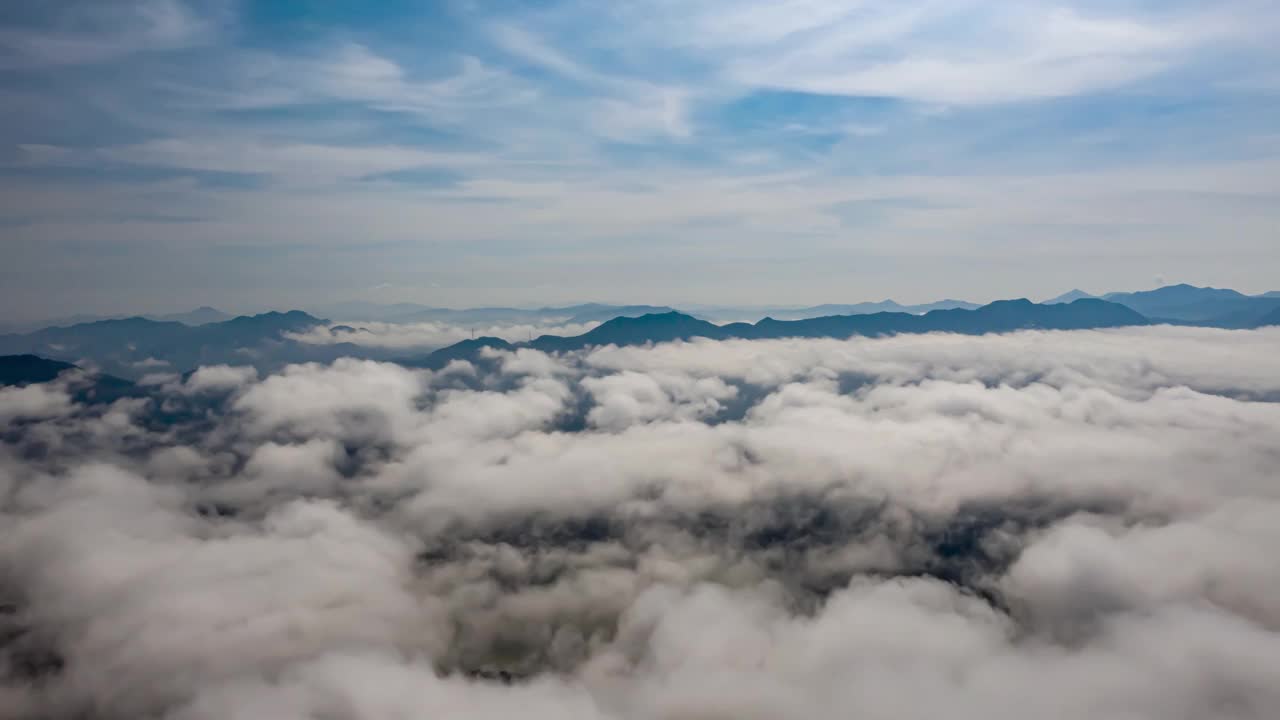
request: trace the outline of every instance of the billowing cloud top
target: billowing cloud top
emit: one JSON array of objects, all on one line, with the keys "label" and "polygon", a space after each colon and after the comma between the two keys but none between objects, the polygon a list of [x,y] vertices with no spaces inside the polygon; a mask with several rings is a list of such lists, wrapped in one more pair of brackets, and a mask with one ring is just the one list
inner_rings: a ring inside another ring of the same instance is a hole
[{"label": "billowing cloud top", "polygon": [[273,376],[216,366],[112,404],[80,405],[72,392],[82,376],[0,392],[0,524],[0,716],[18,718],[554,718],[668,719],[812,717],[1275,718],[1280,711],[1280,485],[1280,377],[1273,371],[1280,332],[1165,328],[837,340],[687,342],[551,356],[524,348],[429,372],[362,360],[292,366]]}]

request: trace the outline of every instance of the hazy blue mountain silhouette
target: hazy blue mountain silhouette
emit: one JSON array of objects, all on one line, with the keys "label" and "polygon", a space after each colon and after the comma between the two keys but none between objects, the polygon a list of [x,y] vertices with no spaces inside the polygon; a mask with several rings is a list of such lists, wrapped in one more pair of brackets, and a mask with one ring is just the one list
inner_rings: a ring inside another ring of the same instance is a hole
[{"label": "hazy blue mountain silhouette", "polygon": [[329,316],[339,320],[396,321],[403,317],[414,313],[432,310],[430,306],[414,303],[380,303],[364,301],[347,301],[316,306],[311,306],[306,309],[313,314]]},{"label": "hazy blue mountain silhouette", "polygon": [[230,320],[233,316],[210,306],[203,306],[188,312],[163,315],[147,315],[146,318],[161,321],[172,321],[194,326],[223,322]]},{"label": "hazy blue mountain silhouette", "polygon": [[1092,299],[1097,297],[1080,289],[1072,289],[1072,290],[1050,299],[1043,301],[1042,304],[1050,305],[1053,304],[1061,304],[1070,303],[1080,299]]},{"label": "hazy blue mountain silhouette", "polygon": [[947,309],[976,309],[981,305],[961,300],[947,299],[929,303],[913,305],[904,305],[890,299],[876,302],[864,302],[848,304],[827,304],[804,307],[711,307],[700,308],[692,313],[697,316],[709,320],[739,320],[752,317],[768,317],[784,320],[808,319],[838,315],[873,314],[883,312],[897,312],[915,314],[922,314],[936,310]]},{"label": "hazy blue mountain silhouette", "polygon": [[1081,329],[1149,324],[1148,319],[1128,308],[1096,299],[1086,299],[1063,305],[1039,305],[1025,299],[994,302],[973,310],[937,310],[921,315],[901,313],[878,313],[866,315],[837,316],[791,321],[783,321],[767,318],[753,325],[742,323],[724,327],[731,336],[754,338],[882,336],[904,333],[949,332],[968,334],[980,334],[1027,329]]},{"label": "hazy blue mountain silhouette", "polygon": [[906,333],[945,332],[980,334],[1027,329],[1087,329],[1151,324],[1143,315],[1125,306],[1096,299],[1086,299],[1063,305],[1042,305],[1020,299],[992,303],[974,310],[937,310],[921,315],[906,313],[883,313],[831,316],[798,320],[763,319],[756,323],[733,323],[722,326],[678,312],[645,315],[637,318],[615,318],[584,334],[570,337],[546,335],[527,343],[497,345],[473,340],[445,348],[415,363],[424,366],[439,366],[454,359],[472,359],[481,347],[532,348],[549,352],[564,352],[592,346],[614,345],[625,346],[699,338],[722,339],[753,339],[878,336]]},{"label": "hazy blue mountain silhouette", "polygon": [[390,318],[393,322],[442,322],[463,325],[527,323],[541,321],[545,317],[536,310],[499,307],[481,307],[464,309],[430,308]]},{"label": "hazy blue mountain silhouette", "polygon": [[401,323],[420,322],[442,322],[463,325],[504,324],[524,324],[558,322],[601,322],[618,316],[634,316],[671,311],[671,307],[648,305],[620,305],[589,303],[557,307],[552,306],[535,308],[485,307],[456,309],[431,307],[409,303],[386,305],[364,302],[346,302],[325,308],[326,313],[342,320],[372,320]]},{"label": "hazy blue mountain silhouette", "polygon": [[914,314],[923,314],[934,310],[955,309],[977,309],[980,305],[964,301],[947,299],[931,303],[914,305],[904,305],[890,299],[878,302],[868,302],[849,304],[827,304],[774,313],[785,318],[802,319],[840,315],[871,314],[885,312],[896,312]]},{"label": "hazy blue mountain silhouette", "polygon": [[1269,313],[1258,320],[1254,326],[1255,327],[1263,327],[1276,326],[1280,325],[1280,307],[1277,307]]},{"label": "hazy blue mountain silhouette", "polygon": [[66,327],[104,321],[140,318],[161,322],[181,322],[188,325],[198,325],[229,320],[234,316],[208,306],[203,306],[190,311],[166,314],[151,314],[131,315],[125,314],[103,315],[79,314],[57,318],[51,318],[36,322],[25,322],[1,325],[3,334],[15,334],[28,333],[51,327]]},{"label": "hazy blue mountain silhouette", "polygon": [[279,339],[287,333],[303,332],[315,326],[328,323],[301,311],[294,310],[286,312],[270,312],[249,316],[241,316],[222,322],[209,324],[193,328],[193,336],[201,342],[210,344],[227,343],[251,343]]},{"label": "hazy blue mountain silhouette", "polygon": [[944,300],[928,303],[904,306],[906,311],[915,314],[920,314],[937,310],[963,309],[966,310],[978,309],[982,304],[960,300],[950,299],[944,299]]},{"label": "hazy blue mountain silhouette", "polygon": [[[313,344],[294,341],[289,336],[329,322],[301,311],[271,312],[194,325],[177,321],[136,317],[96,321],[0,336],[0,354],[32,354],[51,361],[92,366],[110,375],[132,380],[154,373],[180,373],[209,364],[250,364],[267,373],[292,362],[327,362],[346,356],[403,362],[413,366],[442,367],[454,359],[477,360],[485,347],[506,349],[528,347],[554,352],[608,344],[629,345],[703,337],[712,339],[871,336],[938,331],[976,334],[1032,328],[1069,329],[1148,324],[1152,321],[1244,329],[1274,323],[1280,296],[1247,296],[1233,290],[1178,285],[1137,293],[1112,293],[1104,299],[1088,298],[1059,303],[1060,299],[1080,294],[1078,289],[1040,305],[1026,300],[1008,300],[971,308],[962,301],[944,300],[924,306],[903,306],[891,300],[847,305],[824,305],[788,310],[791,314],[841,310],[808,318],[766,317],[757,322],[718,324],[661,306],[589,304],[534,309],[486,308],[446,311],[453,322],[488,322],[504,313],[516,313],[529,322],[551,319],[591,322],[620,311],[589,332],[567,337],[548,335],[517,344],[488,336],[452,345],[428,356],[405,358],[405,351],[349,344]],[[195,322],[220,312],[212,308],[174,315]],[[960,307],[916,312],[919,307]],[[890,311],[862,312],[874,308],[899,308]]]},{"label": "hazy blue mountain silhouette", "polygon": [[510,350],[515,349],[514,345],[503,339],[494,337],[481,337],[463,341],[434,352],[425,357],[414,360],[408,360],[401,363],[409,366],[439,370],[456,360],[461,360],[472,362],[479,358],[484,348],[493,348],[503,350]]},{"label": "hazy blue mountain silhouette", "polygon": [[64,327],[47,328],[30,333],[0,336],[0,354],[34,354],[45,358],[75,363],[86,359],[111,374],[132,378],[155,372],[188,370],[202,365],[223,363],[252,364],[264,369],[291,362],[310,360],[328,360],[359,351],[352,345],[313,346],[287,340],[286,333],[300,332],[326,322],[298,310],[239,317],[222,322],[193,326],[174,321],[158,321],[140,317],[90,322]]},{"label": "hazy blue mountain silhouette", "polygon": [[662,313],[648,314],[637,317],[621,317],[610,320],[582,335],[567,337],[548,335],[542,336],[525,345],[535,349],[551,352],[571,350],[592,345],[629,345],[647,342],[663,342],[700,337],[717,338],[729,337],[720,326],[674,311]]},{"label": "hazy blue mountain silhouette", "polygon": [[1251,297],[1231,289],[1222,289],[1179,284],[1148,291],[1125,293],[1108,293],[1103,299],[1125,305],[1145,315],[1154,321],[1228,328],[1244,328],[1253,327],[1274,308],[1280,305],[1280,297]]},{"label": "hazy blue mountain silhouette", "polygon": [[619,317],[637,317],[649,314],[661,314],[675,310],[669,306],[635,305],[615,306],[611,305],[590,303],[562,308],[544,308],[543,312],[552,313],[561,310],[569,313],[570,322],[578,323],[595,322],[602,322]]}]

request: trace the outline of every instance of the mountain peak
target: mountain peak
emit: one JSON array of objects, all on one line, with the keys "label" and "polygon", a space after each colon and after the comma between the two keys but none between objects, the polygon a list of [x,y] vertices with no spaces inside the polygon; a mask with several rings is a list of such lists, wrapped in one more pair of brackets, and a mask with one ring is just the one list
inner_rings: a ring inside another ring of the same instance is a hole
[{"label": "mountain peak", "polygon": [[1088,299],[1097,297],[1093,295],[1077,288],[1073,288],[1065,293],[1050,299],[1043,301],[1042,304],[1048,305],[1070,303],[1080,299]]},{"label": "mountain peak", "polygon": [[528,344],[536,349],[548,351],[562,351],[591,346],[617,345],[621,346],[705,337],[718,338],[724,335],[722,328],[712,323],[673,310],[668,312],[651,313],[634,317],[620,316],[607,321],[587,333],[575,337],[543,336]]},{"label": "mountain peak", "polygon": [[604,324],[622,322],[656,322],[667,321],[679,318],[694,320],[692,316],[682,313],[676,310],[672,310],[664,312],[647,313],[637,316],[623,316],[615,317]]},{"label": "mountain peak", "polygon": [[294,325],[306,323],[312,325],[326,322],[300,310],[283,311],[271,311],[254,315],[244,315],[238,316],[221,324],[229,324],[246,325],[250,324],[261,325],[287,324]]},{"label": "mountain peak", "polygon": [[1010,299],[993,301],[978,310],[989,309],[1023,308],[1036,304],[1026,298],[1016,298]]},{"label": "mountain peak", "polygon": [[76,369],[75,365],[69,363],[51,360],[30,353],[14,355],[0,356],[0,386],[19,385],[47,382],[54,379],[64,371]]}]

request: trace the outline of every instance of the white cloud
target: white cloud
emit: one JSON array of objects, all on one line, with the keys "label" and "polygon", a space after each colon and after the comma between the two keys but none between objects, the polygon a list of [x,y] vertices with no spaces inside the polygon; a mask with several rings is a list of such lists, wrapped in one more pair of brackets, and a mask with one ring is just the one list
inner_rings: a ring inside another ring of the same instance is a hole
[{"label": "white cloud", "polygon": [[690,88],[660,83],[623,74],[603,72],[574,60],[528,29],[508,24],[498,24],[493,27],[492,34],[500,48],[519,58],[593,90],[598,94],[586,103],[589,129],[602,138],[620,141],[649,141],[656,137],[687,138],[693,133],[689,107],[693,93]]},{"label": "white cloud", "polygon": [[453,168],[476,163],[476,158],[469,154],[385,145],[369,147],[309,144],[285,144],[241,137],[153,140],[137,144],[106,147],[95,152],[86,162],[109,161],[115,163],[206,171],[261,174],[279,177],[295,183],[324,184],[342,180],[356,180],[372,175],[400,170],[422,168]]},{"label": "white cloud", "polygon": [[203,366],[194,371],[185,383],[184,389],[188,392],[196,393],[206,391],[228,391],[237,389],[246,385],[257,379],[258,373],[253,367],[247,366],[236,367],[224,365]]},{"label": "white cloud", "polygon": [[7,422],[54,417],[67,413],[72,409],[72,401],[65,389],[54,385],[38,384],[22,387],[0,387],[0,420]]},{"label": "white cloud", "polygon": [[737,391],[718,378],[691,378],[681,375],[647,374],[625,371],[599,378],[588,378],[583,380],[584,387],[592,396],[595,403],[587,418],[594,427],[621,431],[633,426],[654,420],[699,420],[711,418],[723,407],[722,403],[734,397]]},{"label": "white cloud", "polygon": [[592,84],[610,84],[614,80],[573,60],[527,29],[508,24],[494,25],[491,31],[495,41],[505,51],[560,75],[577,81]]},{"label": "white cloud", "polygon": [[340,47],[333,58],[299,70],[300,79],[316,94],[333,98],[365,102],[376,108],[393,111],[416,113],[446,121],[461,122],[469,112],[490,108],[507,108],[527,103],[535,99],[536,93],[532,87],[506,72],[494,69],[474,56],[463,56],[458,59],[456,72],[441,78],[428,80],[413,80],[402,66],[363,45],[349,44]]},{"label": "white cloud", "polygon": [[[1280,431],[1280,380],[1273,370],[1280,332],[1158,327],[1107,331],[907,336],[881,339],[693,342],[554,355],[492,351],[476,365],[435,374],[357,360],[294,367],[261,379],[205,368],[191,379],[226,377],[240,391],[224,404],[172,389],[169,424],[149,423],[147,401],[30,415],[0,443],[5,532],[0,537],[0,587],[18,590],[0,654],[0,713],[18,717],[108,717],[411,716],[636,718],[843,717],[854,706],[866,717],[1047,718],[1271,718],[1280,704],[1273,675],[1280,660],[1280,576],[1270,559],[1280,525],[1275,438]],[[37,684],[24,674],[51,656]]]},{"label": "white cloud", "polygon": [[291,431],[304,435],[325,435],[362,440],[383,436],[388,430],[406,427],[414,416],[414,401],[423,390],[421,374],[397,366],[343,358],[328,367],[312,364],[291,366],[249,388],[236,399],[234,407],[248,415],[247,426],[254,431],[267,434],[277,431]]},{"label": "white cloud", "polygon": [[805,0],[787,3],[725,3],[714,0],[682,7],[683,13],[654,11],[626,17],[640,41],[687,50],[722,72],[725,79],[743,86],[773,88],[834,95],[889,97],[933,103],[976,104],[1081,94],[1117,87],[1187,61],[1190,53],[1249,32],[1246,24],[1207,17],[1197,10],[1166,12],[1129,12],[1047,3],[983,3],[973,2],[851,3]]},{"label": "white cloud", "polygon": [[[918,124],[919,113],[959,105],[1097,91],[1162,67],[1216,83],[1225,71],[1207,60],[1228,49],[1259,54],[1255,36],[1276,22],[1264,4],[1237,2],[1211,12],[1193,3],[1166,7],[1088,3],[826,3],[636,3],[605,8],[570,1],[527,13],[463,11],[452,20],[474,32],[445,49],[404,47],[379,36],[326,33],[287,51],[220,46],[192,68],[139,68],[137,83],[101,82],[86,96],[109,98],[112,122],[141,129],[95,149],[58,145],[31,126],[10,166],[34,175],[58,167],[51,182],[10,179],[3,192],[11,242],[28,245],[52,269],[72,262],[55,249],[91,237],[149,263],[139,246],[282,245],[311,249],[390,242],[412,262],[444,256],[469,280],[439,292],[449,304],[580,299],[602,291],[648,302],[666,267],[680,267],[704,283],[672,282],[673,301],[738,302],[755,291],[730,278],[762,271],[777,301],[818,302],[858,281],[872,295],[890,291],[882,272],[861,269],[892,258],[917,295],[1033,293],[1021,284],[1038,275],[1045,283],[1103,264],[1103,284],[1129,282],[1140,255],[1162,254],[1182,277],[1262,291],[1273,248],[1275,165],[1254,129],[1225,127],[1211,139],[1169,130],[1173,115],[1161,114],[1148,129],[1133,95],[1109,96],[1098,134],[1062,130],[1069,118],[1007,109],[979,121],[956,106],[945,122]],[[920,106],[878,114],[839,104],[777,101],[777,125],[732,102],[769,87],[847,94],[870,93],[920,100]],[[264,121],[234,110],[334,102],[379,111],[365,114],[299,112],[296,119]],[[495,245],[519,242],[539,260],[517,271],[493,261]],[[437,171],[449,183],[359,182],[389,172]],[[264,187],[237,188],[203,180],[201,171],[261,175]],[[361,259],[360,288],[388,276],[379,253]],[[982,259],[983,283],[947,270],[957,256]],[[129,179],[136,167],[193,171],[190,178]],[[427,147],[398,134],[421,125],[449,135]],[[566,289],[549,268],[580,266],[579,285]],[[803,133],[844,136],[834,147],[807,148]],[[663,237],[671,256],[660,258],[636,237]],[[281,254],[263,253],[260,263],[283,272]],[[338,282],[337,262],[323,260],[316,268]],[[1266,115],[1221,108],[1234,122]],[[1135,147],[1138,160],[1106,151],[1112,146]],[[75,117],[102,109],[62,108],[56,116]],[[1211,235],[1227,245],[1209,253],[1202,239]],[[225,260],[239,275],[253,272],[242,262]],[[1182,97],[1161,84],[1152,97]]]},{"label": "white cloud", "polygon": [[122,5],[108,6],[91,3],[72,4],[55,14],[56,22],[46,27],[11,27],[0,29],[0,67],[13,69],[108,62],[132,54],[179,49],[212,42],[229,21],[225,4],[220,2],[205,3],[199,11],[180,0],[143,0]]}]

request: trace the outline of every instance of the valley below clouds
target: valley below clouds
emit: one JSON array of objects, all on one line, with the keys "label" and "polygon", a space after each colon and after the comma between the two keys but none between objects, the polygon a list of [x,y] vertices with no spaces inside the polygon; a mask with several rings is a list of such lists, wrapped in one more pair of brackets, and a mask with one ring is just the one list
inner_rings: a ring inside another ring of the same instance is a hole
[{"label": "valley below clouds", "polygon": [[[1237,330],[1159,326],[972,336],[933,333],[882,338],[691,341],[563,352],[489,350],[433,371],[362,359],[290,365],[275,373],[212,365],[109,403],[86,400],[92,377],[73,369],[50,382],[0,390],[0,717],[22,719],[98,718],[387,720],[422,717],[700,720],[758,718],[1156,719],[1277,718],[1280,705],[1280,328]],[[320,326],[303,340],[398,348],[455,342],[457,327],[366,323],[352,332]]]}]

